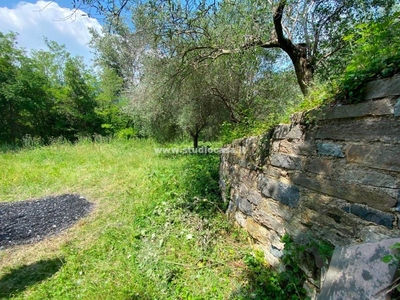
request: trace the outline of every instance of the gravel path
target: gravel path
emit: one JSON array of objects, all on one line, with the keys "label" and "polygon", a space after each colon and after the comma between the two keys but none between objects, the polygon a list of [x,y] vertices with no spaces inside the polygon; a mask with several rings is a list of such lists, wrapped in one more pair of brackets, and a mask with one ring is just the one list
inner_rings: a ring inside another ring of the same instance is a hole
[{"label": "gravel path", "polygon": [[38,241],[49,235],[55,234],[71,226],[81,218],[88,214],[92,208],[92,204],[82,197],[74,194],[67,194],[58,196],[48,197],[42,199],[4,203],[0,203],[0,249],[19,244],[33,243]]}]

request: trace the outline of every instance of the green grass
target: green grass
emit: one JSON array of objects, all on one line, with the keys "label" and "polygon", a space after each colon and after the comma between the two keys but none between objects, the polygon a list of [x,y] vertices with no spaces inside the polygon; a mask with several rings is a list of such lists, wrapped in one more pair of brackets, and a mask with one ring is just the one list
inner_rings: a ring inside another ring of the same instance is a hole
[{"label": "green grass", "polygon": [[247,279],[243,259],[251,251],[244,233],[232,225],[223,213],[225,205],[219,197],[218,184],[218,155],[157,155],[153,149],[160,146],[148,140],[115,141],[102,143],[93,143],[86,141],[73,145],[60,143],[49,146],[2,153],[0,159],[2,174],[0,178],[0,201],[16,201],[66,193],[76,193],[84,196],[95,204],[95,209],[90,215],[65,232],[33,245],[20,246],[0,251],[0,299],[12,298],[23,299],[233,299],[246,289]]}]

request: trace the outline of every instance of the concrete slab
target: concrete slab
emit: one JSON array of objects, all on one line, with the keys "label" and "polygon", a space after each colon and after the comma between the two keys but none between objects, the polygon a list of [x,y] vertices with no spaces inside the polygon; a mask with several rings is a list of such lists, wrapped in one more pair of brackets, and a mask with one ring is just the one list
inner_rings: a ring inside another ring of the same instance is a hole
[{"label": "concrete slab", "polygon": [[336,247],[318,299],[323,300],[376,300],[391,299],[387,296],[378,293],[391,284],[398,266],[386,264],[382,261],[382,257],[391,253],[390,246],[396,243],[400,243],[400,238],[382,240],[382,241],[374,243],[366,243],[349,247]]}]

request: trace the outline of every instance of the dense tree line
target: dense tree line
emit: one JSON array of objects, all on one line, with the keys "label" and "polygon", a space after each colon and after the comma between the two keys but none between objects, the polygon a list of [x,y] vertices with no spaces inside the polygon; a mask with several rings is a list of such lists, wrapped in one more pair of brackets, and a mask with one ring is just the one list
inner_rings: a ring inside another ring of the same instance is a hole
[{"label": "dense tree line", "polygon": [[65,47],[51,41],[47,41],[48,51],[34,51],[27,53],[17,45],[15,33],[6,34],[0,33],[0,143],[18,145],[27,137],[38,139],[43,143],[48,143],[51,139],[61,137],[71,141],[75,140],[80,136],[92,136],[96,134],[106,134],[115,133],[132,125],[130,116],[122,110],[123,104],[123,98],[121,92],[122,83],[117,75],[105,68],[97,77],[93,75],[93,71],[87,68],[80,57],[73,57],[66,51]]}]

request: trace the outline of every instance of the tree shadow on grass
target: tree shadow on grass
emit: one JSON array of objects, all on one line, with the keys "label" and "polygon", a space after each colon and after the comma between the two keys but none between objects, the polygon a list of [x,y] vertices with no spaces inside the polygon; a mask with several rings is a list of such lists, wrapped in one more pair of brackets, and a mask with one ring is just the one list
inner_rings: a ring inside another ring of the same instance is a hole
[{"label": "tree shadow on grass", "polygon": [[6,274],[0,278],[0,299],[6,299],[15,296],[31,286],[53,276],[61,267],[63,263],[61,258],[54,258],[56,259],[41,260],[32,264],[19,267],[11,270]]}]

